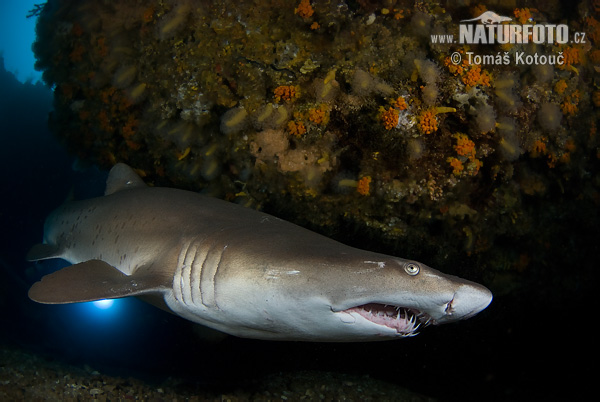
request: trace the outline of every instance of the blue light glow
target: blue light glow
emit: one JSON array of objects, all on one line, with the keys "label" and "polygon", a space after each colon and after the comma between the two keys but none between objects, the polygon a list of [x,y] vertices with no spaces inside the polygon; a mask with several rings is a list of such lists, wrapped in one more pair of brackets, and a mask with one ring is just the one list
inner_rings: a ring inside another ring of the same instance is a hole
[{"label": "blue light glow", "polygon": [[34,83],[38,81],[41,77],[41,73],[34,70],[34,66],[35,58],[31,50],[31,46],[35,38],[35,28],[36,18],[25,18],[29,10],[33,9],[36,2],[40,4],[40,0],[2,0],[0,3],[0,53],[4,58],[5,67],[7,71],[14,73],[18,80],[22,82],[30,80]]},{"label": "blue light glow", "polygon": [[114,300],[112,299],[103,299],[105,300],[100,300],[92,302],[95,307],[102,310],[108,309],[112,307],[114,303]]},{"label": "blue light glow", "polygon": [[127,317],[127,308],[128,302],[124,299],[105,299],[91,302],[79,303],[73,305],[73,312],[80,322],[93,326],[98,324],[103,325],[110,323],[117,324]]}]

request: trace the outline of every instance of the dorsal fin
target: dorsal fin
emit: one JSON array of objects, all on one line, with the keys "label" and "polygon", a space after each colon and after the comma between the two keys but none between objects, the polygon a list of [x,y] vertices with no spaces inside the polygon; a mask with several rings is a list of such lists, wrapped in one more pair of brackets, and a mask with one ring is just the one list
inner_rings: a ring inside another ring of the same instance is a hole
[{"label": "dorsal fin", "polygon": [[127,165],[123,163],[118,163],[110,170],[106,185],[105,195],[108,195],[127,189],[146,186],[142,179]]},{"label": "dorsal fin", "polygon": [[37,302],[48,304],[59,304],[83,302],[112,298],[118,298],[132,296],[159,294],[172,286],[172,277],[158,271],[141,267],[131,276],[126,275],[106,262],[99,260],[90,260],[78,264],[69,266],[43,277],[41,281],[35,283],[29,290],[29,298]]}]

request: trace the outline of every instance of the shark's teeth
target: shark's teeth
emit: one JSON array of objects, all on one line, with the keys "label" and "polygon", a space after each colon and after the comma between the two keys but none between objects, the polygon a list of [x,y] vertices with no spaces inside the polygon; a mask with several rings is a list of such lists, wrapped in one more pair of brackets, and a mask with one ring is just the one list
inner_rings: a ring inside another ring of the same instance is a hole
[{"label": "shark's teeth", "polygon": [[401,307],[373,303],[365,305],[359,306],[344,311],[355,312],[373,323],[397,330],[397,335],[401,337],[411,337],[417,335],[417,330],[421,325],[425,326],[429,325],[431,319],[427,314],[414,310]]}]

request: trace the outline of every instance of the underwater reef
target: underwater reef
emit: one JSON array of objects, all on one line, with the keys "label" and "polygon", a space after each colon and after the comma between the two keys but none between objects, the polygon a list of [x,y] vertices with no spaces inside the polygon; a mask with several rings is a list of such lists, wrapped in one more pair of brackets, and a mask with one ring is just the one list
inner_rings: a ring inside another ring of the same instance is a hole
[{"label": "underwater reef", "polygon": [[[79,159],[107,168],[121,161],[133,166],[146,182],[198,191],[266,211],[345,241],[360,232],[364,248],[395,247],[401,256],[419,259],[436,268],[446,267],[448,261],[460,261],[461,275],[485,277],[495,290],[507,291],[532,262],[547,257],[554,240],[561,237],[552,221],[568,214],[586,222],[585,211],[596,210],[600,203],[600,138],[597,132],[600,113],[600,2],[584,0],[566,14],[558,1],[496,1],[483,4],[466,0],[454,6],[443,2],[388,0],[330,1],[326,0],[206,1],[165,0],[152,2],[49,0],[39,12],[34,52],[45,83],[54,89],[55,109],[50,119],[51,129]],[[459,21],[476,18],[488,9],[512,19],[512,23],[534,25],[567,24],[570,36],[584,32],[585,41],[530,41],[526,43],[480,44],[443,43],[440,38],[459,37]]]}]

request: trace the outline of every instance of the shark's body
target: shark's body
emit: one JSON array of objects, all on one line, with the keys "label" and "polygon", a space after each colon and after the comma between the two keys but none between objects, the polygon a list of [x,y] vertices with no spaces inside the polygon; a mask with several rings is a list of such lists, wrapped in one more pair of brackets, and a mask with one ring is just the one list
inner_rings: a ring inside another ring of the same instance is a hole
[{"label": "shark's body", "polygon": [[29,260],[62,258],[74,264],[45,277],[31,288],[29,298],[44,303],[69,303],[130,296],[141,296],[187,319],[233,335],[263,339],[329,341],[381,340],[413,335],[420,321],[437,324],[471,317],[486,307],[492,299],[491,292],[481,285],[442,273],[417,262],[352,248],[272,216],[220,200],[181,190],[149,187],[126,165],[118,164],[110,172],[105,197],[68,203],[54,211],[45,221],[44,244],[34,246],[28,255]]}]

